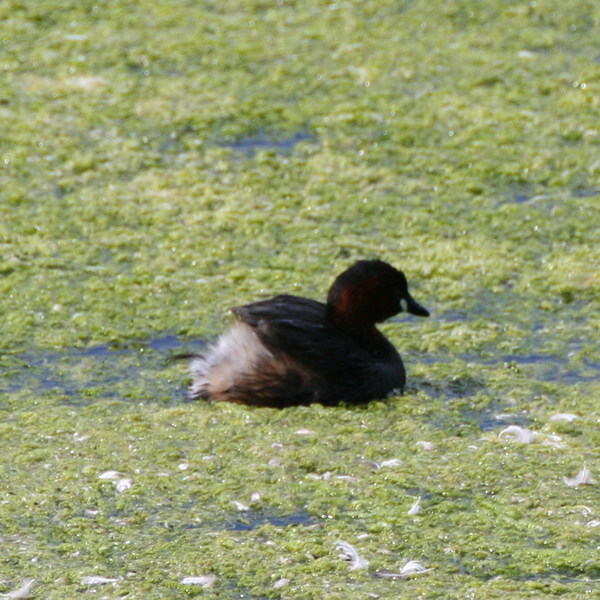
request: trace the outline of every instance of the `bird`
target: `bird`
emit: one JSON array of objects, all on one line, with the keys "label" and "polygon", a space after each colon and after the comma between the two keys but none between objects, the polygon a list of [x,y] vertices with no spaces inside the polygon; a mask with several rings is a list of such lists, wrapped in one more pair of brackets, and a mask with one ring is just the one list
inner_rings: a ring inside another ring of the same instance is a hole
[{"label": "bird", "polygon": [[257,406],[281,408],[318,403],[328,406],[361,404],[402,391],[406,383],[406,373],[401,357],[390,341],[375,326],[400,312],[428,318],[429,312],[411,297],[404,273],[384,261],[376,259],[358,261],[336,277],[327,295],[326,303],[287,294],[233,308],[235,319],[231,327],[201,354],[181,355],[190,359],[192,382],[189,391],[190,398]]}]

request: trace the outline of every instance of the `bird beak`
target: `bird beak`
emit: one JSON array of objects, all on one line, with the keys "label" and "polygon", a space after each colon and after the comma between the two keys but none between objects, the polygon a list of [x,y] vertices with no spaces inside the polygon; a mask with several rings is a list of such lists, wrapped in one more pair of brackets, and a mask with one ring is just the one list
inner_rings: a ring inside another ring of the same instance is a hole
[{"label": "bird beak", "polygon": [[408,294],[408,295],[400,300],[400,305],[403,311],[414,315],[423,317],[427,317],[431,314],[427,310],[418,303]]}]

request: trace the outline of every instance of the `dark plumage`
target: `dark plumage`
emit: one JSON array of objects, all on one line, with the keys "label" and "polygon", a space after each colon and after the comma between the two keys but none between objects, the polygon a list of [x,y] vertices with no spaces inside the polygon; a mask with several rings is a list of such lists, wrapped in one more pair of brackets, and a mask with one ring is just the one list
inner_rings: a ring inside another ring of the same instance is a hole
[{"label": "dark plumage", "polygon": [[289,295],[280,295],[268,300],[253,303],[233,309],[237,321],[204,355],[193,357],[191,397],[263,406],[282,407],[315,403],[333,405],[343,402],[354,404],[385,396],[404,387],[406,378],[403,364],[397,350],[374,325],[402,311],[428,317],[428,312],[410,296],[404,274],[383,261],[358,261],[334,281],[325,304],[317,301]]}]

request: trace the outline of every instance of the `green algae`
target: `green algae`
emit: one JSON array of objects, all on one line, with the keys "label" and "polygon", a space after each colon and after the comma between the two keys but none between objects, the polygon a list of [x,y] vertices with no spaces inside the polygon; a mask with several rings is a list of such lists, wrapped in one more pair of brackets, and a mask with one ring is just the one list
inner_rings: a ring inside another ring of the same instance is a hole
[{"label": "green algae", "polygon": [[[316,598],[579,597],[598,593],[597,488],[564,484],[585,465],[597,476],[599,373],[598,267],[600,263],[598,6],[591,2],[311,2],[61,2],[0,2],[1,48],[0,230],[1,398],[2,500],[0,504],[0,592],[7,592],[35,577],[34,596],[65,599],[93,590],[82,578],[95,575],[118,579],[101,592],[128,598]],[[382,327],[404,354],[410,381],[404,396],[356,408],[298,408],[280,411],[189,403],[185,398],[185,368],[167,361],[171,352],[198,348],[225,325],[228,307],[281,291],[322,298],[334,275],[356,259],[378,256],[405,270],[415,297],[433,312],[430,320],[392,322]],[[434,570],[407,580],[378,579],[376,572],[396,572],[411,558]],[[368,570],[351,571],[335,547],[343,539],[371,562]],[[539,434],[527,445],[499,433],[515,423]],[[182,584],[185,576],[216,575],[212,588]],[[576,413],[573,422],[552,420],[557,413]],[[122,474],[114,480],[99,478],[112,469]],[[131,488],[117,491],[118,480],[131,480]],[[420,496],[422,512],[407,513]]]}]

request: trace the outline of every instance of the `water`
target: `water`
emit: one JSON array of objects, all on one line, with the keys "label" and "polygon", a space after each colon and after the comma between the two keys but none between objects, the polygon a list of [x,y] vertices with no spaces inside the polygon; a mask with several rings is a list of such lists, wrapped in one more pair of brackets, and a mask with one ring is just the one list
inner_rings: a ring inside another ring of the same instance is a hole
[{"label": "water", "polygon": [[280,137],[259,133],[255,136],[239,139],[228,143],[224,143],[224,145],[250,156],[254,155],[258,150],[271,150],[281,154],[287,154],[294,150],[295,146],[302,142],[314,139],[310,134],[303,132],[299,132],[291,135]]},{"label": "water", "polygon": [[[63,350],[32,350],[2,357],[3,376],[0,382],[0,393],[14,393],[26,391],[38,396],[50,393],[63,398],[64,403],[87,404],[99,398],[127,396],[128,382],[136,382],[135,389],[141,387],[147,390],[150,398],[153,391],[172,402],[185,400],[185,369],[178,369],[180,380],[176,382],[165,378],[165,371],[175,368],[177,364],[186,361],[173,361],[176,354],[199,352],[206,345],[204,340],[182,339],[172,333],[154,338],[122,344],[108,344],[82,348],[67,348]],[[481,353],[462,353],[456,356],[437,354],[409,356],[407,363],[447,364],[459,358],[475,370],[477,365],[484,367],[517,369],[526,376],[539,382],[557,382],[574,385],[600,379],[600,361],[581,354],[581,345],[575,340],[568,344],[565,354],[542,352],[538,349],[549,341],[546,336],[537,337],[532,333],[530,352],[520,350],[514,354],[496,352],[490,348]],[[417,382],[416,387],[436,396],[442,395],[449,398],[473,396],[486,388],[485,378],[474,376],[449,377],[443,382],[430,381],[427,377]],[[409,391],[415,388],[415,379],[409,379]]]}]

